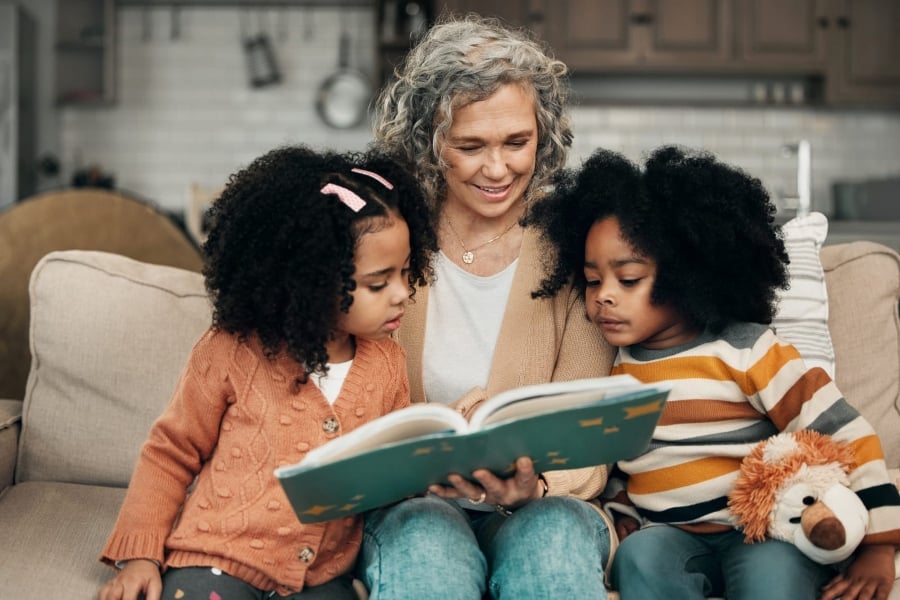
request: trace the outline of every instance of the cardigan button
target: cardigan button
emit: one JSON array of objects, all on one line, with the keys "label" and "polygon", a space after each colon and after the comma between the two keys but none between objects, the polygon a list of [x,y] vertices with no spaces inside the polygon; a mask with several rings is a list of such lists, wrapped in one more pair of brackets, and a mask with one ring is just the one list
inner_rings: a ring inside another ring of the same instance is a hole
[{"label": "cardigan button", "polygon": [[315,555],[315,553],[311,547],[307,546],[299,551],[298,555],[298,559],[305,563],[311,562]]},{"label": "cardigan button", "polygon": [[327,433],[334,433],[338,431],[339,427],[339,423],[337,419],[333,417],[329,417],[324,421],[322,426],[324,431]]}]

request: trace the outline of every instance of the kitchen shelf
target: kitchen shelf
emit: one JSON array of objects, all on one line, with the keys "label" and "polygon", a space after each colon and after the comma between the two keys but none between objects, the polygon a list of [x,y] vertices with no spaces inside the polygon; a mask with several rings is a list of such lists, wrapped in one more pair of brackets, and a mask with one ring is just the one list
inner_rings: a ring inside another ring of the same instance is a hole
[{"label": "kitchen shelf", "polygon": [[54,49],[57,65],[55,84],[57,103],[66,106],[94,106],[111,104],[115,98],[114,87],[115,24],[115,0],[57,0],[57,29]]}]

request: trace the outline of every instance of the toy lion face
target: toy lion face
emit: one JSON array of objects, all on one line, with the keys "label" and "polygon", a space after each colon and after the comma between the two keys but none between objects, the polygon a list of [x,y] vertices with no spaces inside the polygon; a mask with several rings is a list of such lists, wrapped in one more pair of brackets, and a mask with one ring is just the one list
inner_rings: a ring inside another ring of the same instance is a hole
[{"label": "toy lion face", "polygon": [[760,541],[768,537],[793,543],[809,557],[821,563],[838,562],[849,556],[862,540],[868,521],[868,513],[861,501],[849,487],[848,474],[854,465],[852,450],[846,445],[812,431],[779,434],[758,444],[743,462],[739,476],[729,497],[729,504],[738,527],[742,528],[748,543]]}]

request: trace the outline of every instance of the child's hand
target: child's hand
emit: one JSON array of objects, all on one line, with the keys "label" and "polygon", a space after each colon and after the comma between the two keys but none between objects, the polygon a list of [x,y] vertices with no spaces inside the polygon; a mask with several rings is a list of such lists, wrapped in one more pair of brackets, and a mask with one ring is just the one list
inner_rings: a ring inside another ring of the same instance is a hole
[{"label": "child's hand", "polygon": [[891,590],[895,577],[894,561],[895,549],[892,545],[864,545],[859,550],[857,556],[847,568],[845,572],[840,574],[831,580],[823,589],[821,600],[835,600],[839,598],[843,600],[886,600]]},{"label": "child's hand", "polygon": [[638,520],[631,516],[618,513],[615,513],[616,516],[615,521],[615,529],[620,542],[626,538],[629,535],[640,528],[640,524]]},{"label": "child's hand", "polygon": [[162,588],[160,570],[154,561],[143,559],[129,560],[115,577],[104,585],[99,592],[99,600],[138,600],[143,592],[144,600],[160,600]]}]

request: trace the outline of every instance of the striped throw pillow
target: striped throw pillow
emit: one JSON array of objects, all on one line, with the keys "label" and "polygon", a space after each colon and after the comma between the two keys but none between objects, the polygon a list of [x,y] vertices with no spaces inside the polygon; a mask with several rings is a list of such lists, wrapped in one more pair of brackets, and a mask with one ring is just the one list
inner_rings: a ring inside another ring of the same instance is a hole
[{"label": "striped throw pillow", "polygon": [[783,226],[785,244],[790,260],[789,271],[791,288],[781,292],[777,311],[772,327],[780,337],[796,347],[808,365],[822,367],[833,379],[835,372],[835,357],[828,324],[828,301],[824,273],[819,254],[828,232],[828,220],[822,213],[814,212],[808,215],[792,219]]}]

